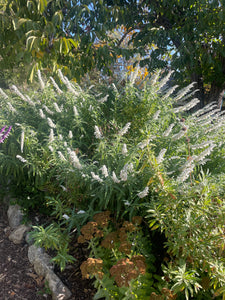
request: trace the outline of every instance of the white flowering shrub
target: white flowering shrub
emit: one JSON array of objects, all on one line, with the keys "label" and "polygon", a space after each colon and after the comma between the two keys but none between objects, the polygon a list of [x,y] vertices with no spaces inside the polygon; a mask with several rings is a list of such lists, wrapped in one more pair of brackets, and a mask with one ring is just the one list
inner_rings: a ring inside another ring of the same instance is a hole
[{"label": "white flowering shrub", "polygon": [[[217,107],[215,103],[210,103],[202,109],[196,109],[199,102],[194,96],[193,83],[181,91],[176,87],[168,87],[167,83],[170,73],[165,79],[152,78],[141,88],[135,87],[133,82],[128,82],[124,87],[114,84],[105,87],[94,86],[84,89],[70,81],[60,72],[60,78],[62,85],[58,86],[51,76],[47,84],[38,73],[41,89],[27,94],[12,85],[11,92],[0,91],[1,110],[0,117],[4,124],[12,124],[12,133],[4,144],[0,145],[0,171],[24,190],[29,186],[28,193],[41,191],[46,197],[43,201],[46,206],[51,207],[55,217],[68,227],[68,231],[85,223],[94,212],[107,209],[114,213],[116,217],[131,217],[138,214],[143,216],[151,228],[164,232],[169,262],[168,266],[164,266],[164,284],[166,288],[172,288],[177,294],[185,292],[186,298],[195,294],[201,295],[205,293],[216,296],[225,293],[225,271],[223,262],[224,244],[224,167],[224,145],[225,115]],[[191,278],[191,270],[195,270]]]}]

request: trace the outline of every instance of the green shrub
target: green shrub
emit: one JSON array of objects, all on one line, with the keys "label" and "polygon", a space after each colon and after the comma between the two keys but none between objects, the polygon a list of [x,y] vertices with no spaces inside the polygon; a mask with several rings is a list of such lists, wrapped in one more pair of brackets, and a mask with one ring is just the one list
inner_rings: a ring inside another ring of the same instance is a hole
[{"label": "green shrub", "polygon": [[[13,126],[12,133],[1,147],[0,158],[0,172],[21,188],[20,196],[29,208],[34,203],[32,197],[23,199],[23,190],[36,196],[39,190],[45,194],[40,203],[46,208],[51,209],[52,214],[59,224],[63,234],[69,235],[74,228],[80,229],[98,211],[110,210],[117,220],[122,217],[130,221],[134,215],[143,216],[150,229],[163,232],[166,238],[167,262],[163,263],[164,276],[157,295],[163,299],[167,297],[163,292],[173,290],[180,299],[192,297],[199,299],[225,294],[224,243],[224,114],[218,110],[215,103],[211,103],[202,109],[194,111],[199,101],[194,97],[193,84],[177,92],[166,85],[169,75],[163,79],[152,78],[141,88],[128,81],[124,87],[114,85],[90,87],[83,90],[77,84],[69,82],[60,72],[61,88],[50,78],[45,87],[42,78],[40,91],[29,92],[29,96],[21,94],[16,87],[12,87],[12,92],[6,94],[1,90],[1,108],[0,119],[2,123]],[[59,250],[56,260],[59,264],[61,255]],[[65,266],[65,258],[61,266]]]}]

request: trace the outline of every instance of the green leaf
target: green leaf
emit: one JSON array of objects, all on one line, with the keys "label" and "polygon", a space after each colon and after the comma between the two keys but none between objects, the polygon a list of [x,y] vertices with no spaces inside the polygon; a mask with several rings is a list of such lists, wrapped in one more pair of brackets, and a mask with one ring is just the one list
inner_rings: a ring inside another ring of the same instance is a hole
[{"label": "green leaf", "polygon": [[73,45],[75,49],[78,47],[78,41],[76,41],[70,38],[70,39],[67,40]]},{"label": "green leaf", "polygon": [[43,13],[44,11],[47,6],[47,0],[37,0],[38,2],[38,9],[39,13]]},{"label": "green leaf", "polygon": [[37,49],[37,44],[38,38],[35,36],[29,36],[27,39],[26,43],[26,47],[30,52],[33,48],[36,49]]},{"label": "green leaf", "polygon": [[102,299],[100,298],[105,298],[106,297],[108,293],[105,293],[107,292],[102,289],[100,289],[100,291],[99,289],[95,295],[94,294],[93,300]]},{"label": "green leaf", "polygon": [[70,45],[67,39],[65,38],[63,38],[63,41],[65,45],[65,49],[64,53],[67,54],[68,53],[70,49]]},{"label": "green leaf", "polygon": [[31,20],[27,19],[28,18],[20,18],[15,24],[15,29],[17,29],[21,26]]},{"label": "green leaf", "polygon": [[38,67],[38,65],[36,64],[32,66],[30,72],[29,76],[29,80],[32,84],[34,76],[34,72],[37,71]]}]

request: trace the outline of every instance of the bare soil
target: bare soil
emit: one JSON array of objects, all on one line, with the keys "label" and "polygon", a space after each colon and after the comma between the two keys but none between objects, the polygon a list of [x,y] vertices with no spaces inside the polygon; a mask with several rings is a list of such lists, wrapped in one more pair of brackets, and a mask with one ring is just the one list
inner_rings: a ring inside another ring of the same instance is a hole
[{"label": "bare soil", "polygon": [[[0,203],[0,300],[8,300],[12,299],[19,300],[50,300],[51,298],[46,284],[43,278],[37,275],[34,270],[27,257],[28,245],[25,243],[18,245],[13,244],[8,238],[10,231],[7,220],[6,210]],[[92,285],[91,281],[82,279],[80,268],[81,263],[88,258],[88,250],[84,248],[74,242],[72,249],[70,254],[76,258],[76,262],[74,264],[68,265],[62,273],[56,269],[57,274],[65,285],[69,288],[72,293],[70,300],[90,300],[94,298],[95,290]]]}]

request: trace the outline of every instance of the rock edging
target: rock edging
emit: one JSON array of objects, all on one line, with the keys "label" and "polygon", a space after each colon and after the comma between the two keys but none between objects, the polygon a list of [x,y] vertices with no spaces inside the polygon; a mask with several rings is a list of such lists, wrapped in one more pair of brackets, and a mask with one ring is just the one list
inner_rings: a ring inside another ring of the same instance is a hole
[{"label": "rock edging", "polygon": [[[54,266],[51,261],[51,257],[45,252],[43,248],[37,247],[35,245],[31,244],[28,238],[26,238],[26,242],[30,245],[28,249],[28,258],[30,262],[33,266],[35,271],[39,276],[43,276],[48,283],[49,288],[51,291],[53,300],[65,300],[69,299],[72,295],[70,291],[62,282],[57,275],[53,272]],[[23,242],[26,232],[28,236],[31,226],[26,226],[23,224],[21,224],[23,216],[23,213],[20,206],[16,204],[17,205],[9,205],[7,213],[9,225],[12,230],[13,230],[9,236],[9,239],[15,244],[20,244]]]}]

